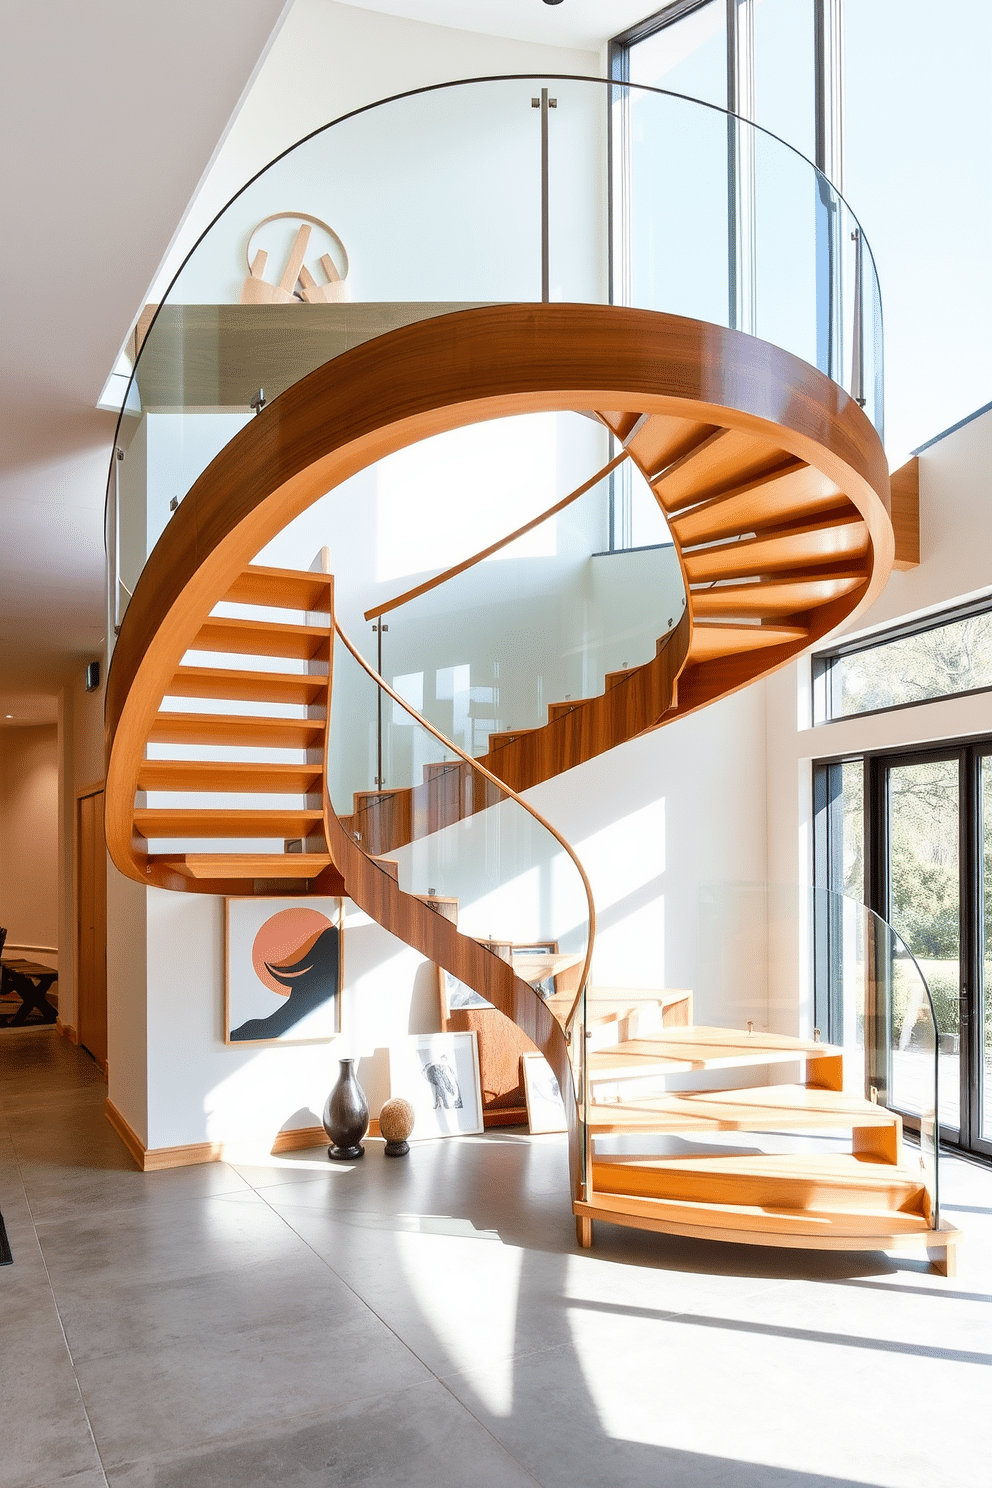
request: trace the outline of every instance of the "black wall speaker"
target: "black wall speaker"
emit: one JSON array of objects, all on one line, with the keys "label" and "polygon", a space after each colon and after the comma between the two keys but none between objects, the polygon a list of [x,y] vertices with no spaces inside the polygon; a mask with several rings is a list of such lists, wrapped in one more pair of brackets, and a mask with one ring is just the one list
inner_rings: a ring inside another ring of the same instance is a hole
[{"label": "black wall speaker", "polygon": [[93,661],[87,664],[85,676],[85,690],[89,693],[98,690],[100,683],[100,663],[97,661]]}]

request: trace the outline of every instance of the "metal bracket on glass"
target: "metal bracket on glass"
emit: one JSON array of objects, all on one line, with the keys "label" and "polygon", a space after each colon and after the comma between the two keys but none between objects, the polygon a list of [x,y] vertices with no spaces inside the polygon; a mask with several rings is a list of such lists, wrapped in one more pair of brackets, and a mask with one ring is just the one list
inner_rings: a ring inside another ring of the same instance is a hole
[{"label": "metal bracket on glass", "polygon": [[854,291],[852,343],[851,397],[863,408],[866,402],[864,391],[864,336],[862,282],[863,248],[862,233],[856,228],[850,235],[855,247]]},{"label": "metal bracket on glass", "polygon": [[557,100],[549,97],[548,88],[542,88],[540,98],[532,97],[531,107],[541,109],[541,188],[542,210],[541,262],[542,282],[541,303],[548,303],[550,299],[550,227],[549,202],[549,109],[557,107]]},{"label": "metal bracket on glass", "polygon": [[257,416],[266,405],[266,400],[263,388],[260,387],[249,401],[249,405],[254,411]]},{"label": "metal bracket on glass", "polygon": [[[381,687],[377,687],[376,757],[377,763],[377,773],[374,779],[374,785],[379,788],[385,787],[382,750],[382,692]],[[382,677],[382,636],[389,628],[387,623],[373,623],[373,631],[377,637],[377,674]]]}]

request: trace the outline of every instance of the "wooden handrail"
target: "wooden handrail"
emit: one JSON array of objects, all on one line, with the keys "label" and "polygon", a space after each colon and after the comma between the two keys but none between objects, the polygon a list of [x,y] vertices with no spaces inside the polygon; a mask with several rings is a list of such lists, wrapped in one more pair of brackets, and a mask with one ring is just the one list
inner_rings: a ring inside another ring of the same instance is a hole
[{"label": "wooden handrail", "polygon": [[565,497],[514,531],[504,536],[489,546],[432,578],[365,612],[364,617],[367,621],[375,619],[437,587],[482,561],[529,532],[577,500],[610,474],[629,456],[625,448],[595,474]]}]

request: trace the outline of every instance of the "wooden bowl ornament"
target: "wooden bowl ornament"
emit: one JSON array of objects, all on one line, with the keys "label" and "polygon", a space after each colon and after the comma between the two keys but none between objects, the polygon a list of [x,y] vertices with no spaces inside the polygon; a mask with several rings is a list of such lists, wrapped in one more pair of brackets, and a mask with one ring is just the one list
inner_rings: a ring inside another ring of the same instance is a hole
[{"label": "wooden bowl ornament", "polygon": [[[248,273],[241,290],[240,300],[242,304],[292,303],[301,299],[310,303],[346,302],[350,298],[347,283],[349,264],[347,252],[338,234],[322,220],[305,213],[282,212],[270,215],[257,224],[249,236],[245,250]],[[264,275],[268,259],[268,253],[260,248],[252,258],[251,248],[256,232],[268,223],[284,219],[300,222],[282,277],[277,284],[265,280]],[[324,230],[328,234],[338,250],[343,266],[343,273],[328,253],[321,255],[319,262],[326,276],[326,283],[317,283],[303,261],[313,225]]]},{"label": "wooden bowl ornament", "polygon": [[410,1102],[400,1097],[395,1097],[386,1102],[380,1111],[379,1122],[380,1135],[385,1139],[385,1156],[396,1157],[407,1155],[410,1149],[408,1139],[414,1127],[414,1110]]}]

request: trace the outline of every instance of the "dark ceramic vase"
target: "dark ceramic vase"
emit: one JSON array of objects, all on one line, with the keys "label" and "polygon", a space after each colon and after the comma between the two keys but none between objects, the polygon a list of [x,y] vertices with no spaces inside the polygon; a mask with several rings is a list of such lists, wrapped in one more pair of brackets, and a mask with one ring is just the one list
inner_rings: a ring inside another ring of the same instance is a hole
[{"label": "dark ceramic vase", "polygon": [[369,1106],[354,1071],[354,1060],[350,1058],[340,1059],[340,1070],[338,1078],[328,1097],[323,1113],[322,1124],[332,1145],[327,1149],[330,1159],[345,1161],[358,1159],[364,1156],[362,1141],[369,1127]]}]

